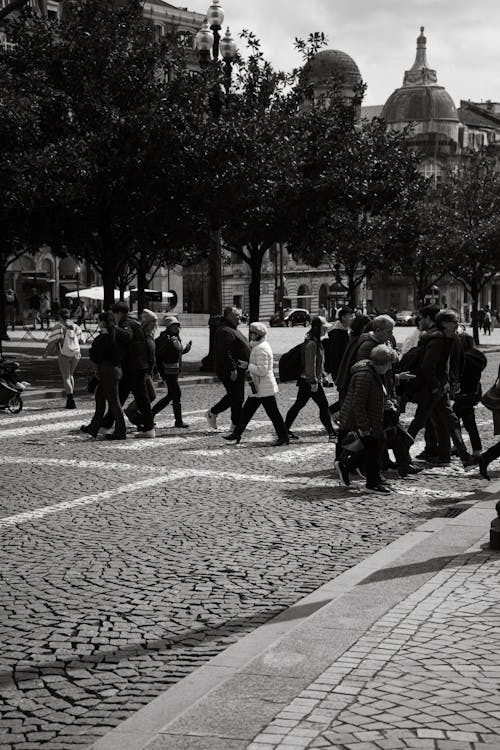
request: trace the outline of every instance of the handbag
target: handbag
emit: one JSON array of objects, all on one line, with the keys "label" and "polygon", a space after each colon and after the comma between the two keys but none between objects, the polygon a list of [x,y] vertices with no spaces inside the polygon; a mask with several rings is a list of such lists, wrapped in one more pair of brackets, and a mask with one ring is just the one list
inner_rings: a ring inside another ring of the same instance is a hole
[{"label": "handbag", "polygon": [[352,453],[358,453],[362,451],[365,447],[362,441],[357,432],[350,432],[342,439],[342,448]]}]

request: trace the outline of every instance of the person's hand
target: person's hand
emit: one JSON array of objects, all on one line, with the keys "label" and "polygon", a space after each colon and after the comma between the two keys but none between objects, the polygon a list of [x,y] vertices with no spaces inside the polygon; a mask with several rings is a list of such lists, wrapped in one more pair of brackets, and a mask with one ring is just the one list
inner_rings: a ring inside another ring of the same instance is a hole
[{"label": "person's hand", "polygon": [[399,380],[408,381],[414,380],[416,379],[416,375],[409,372],[401,372],[403,373],[399,373]]},{"label": "person's hand", "polygon": [[318,391],[318,387],[319,387],[317,383],[313,384],[311,384],[311,391],[312,393],[316,393]]},{"label": "person's hand", "polygon": [[230,371],[230,379],[233,383],[234,382],[236,381],[238,377],[238,373],[236,369]]},{"label": "person's hand", "polygon": [[186,346],[184,351],[187,353],[191,350],[192,346],[192,341],[189,341]]},{"label": "person's hand", "polygon": [[237,362],[238,368],[245,370],[247,369],[249,364],[247,361],[243,360],[238,360]]}]

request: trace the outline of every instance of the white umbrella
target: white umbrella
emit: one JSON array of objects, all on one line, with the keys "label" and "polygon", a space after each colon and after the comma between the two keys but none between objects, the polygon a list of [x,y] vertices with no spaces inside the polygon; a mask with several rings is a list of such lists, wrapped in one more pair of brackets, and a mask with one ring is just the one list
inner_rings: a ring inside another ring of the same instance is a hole
[{"label": "white umbrella", "polygon": [[[103,301],[104,299],[104,286],[96,286],[94,287],[86,288],[76,291],[68,292],[65,296],[69,298],[75,298],[82,297],[88,299]],[[119,299],[120,295],[119,290],[114,289],[114,299]],[[127,297],[129,293],[125,292],[125,297]]]},{"label": "white umbrella", "polygon": [[[168,300],[168,299],[174,297],[173,293],[169,292],[161,291],[162,297],[162,301]],[[156,293],[161,290],[147,289],[145,289],[144,292],[149,293]],[[138,293],[138,290],[139,289],[135,288],[131,290],[130,291]],[[129,295],[128,291],[126,294]]]}]

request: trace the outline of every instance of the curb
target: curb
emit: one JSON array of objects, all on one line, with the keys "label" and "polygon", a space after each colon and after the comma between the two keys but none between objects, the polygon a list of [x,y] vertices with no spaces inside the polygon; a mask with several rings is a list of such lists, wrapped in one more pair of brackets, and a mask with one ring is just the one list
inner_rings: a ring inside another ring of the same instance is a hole
[{"label": "curb", "polygon": [[[418,588],[453,559],[485,536],[494,513],[495,502],[500,496],[500,479],[478,493],[477,501],[468,499],[455,507],[469,508],[455,518],[433,518],[368,557],[357,565],[323,585],[195,670],[91,745],[87,750],[141,750],[159,735],[158,743],[150,747],[187,748],[189,739],[199,747],[216,748],[218,738],[225,737],[226,749],[246,747],[275,715],[358,640],[380,617]],[[390,571],[418,567],[421,571],[398,580]],[[227,727],[228,715],[223,708],[230,703],[231,717],[238,716],[238,730]],[[286,682],[293,683],[292,695],[279,695]],[[350,622],[349,628],[336,624],[340,613],[343,622]],[[396,567],[389,566],[397,560]],[[252,680],[253,694],[249,685]]]}]

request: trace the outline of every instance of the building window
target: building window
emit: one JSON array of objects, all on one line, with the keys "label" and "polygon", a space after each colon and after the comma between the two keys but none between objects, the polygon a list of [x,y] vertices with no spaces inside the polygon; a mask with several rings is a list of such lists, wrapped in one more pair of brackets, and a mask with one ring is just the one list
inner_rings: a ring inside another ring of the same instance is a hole
[{"label": "building window", "polygon": [[433,180],[435,184],[441,183],[442,177],[442,171],[441,167],[438,163],[434,162],[425,162],[423,166],[423,173],[425,178]]}]

